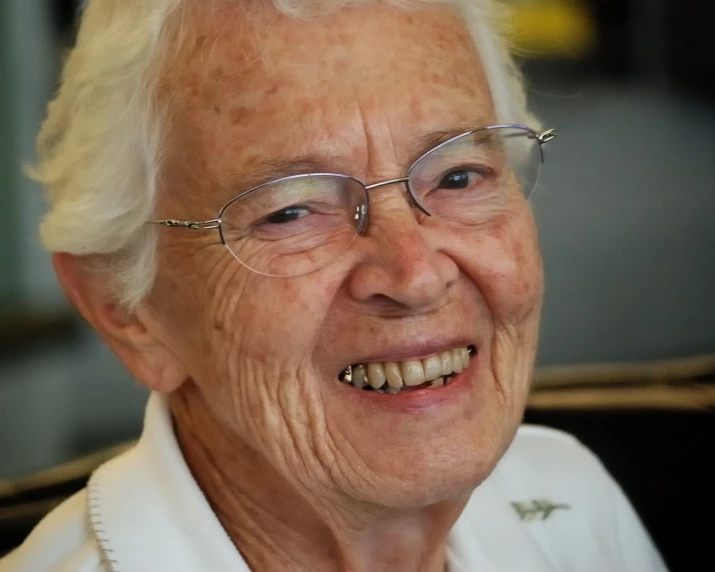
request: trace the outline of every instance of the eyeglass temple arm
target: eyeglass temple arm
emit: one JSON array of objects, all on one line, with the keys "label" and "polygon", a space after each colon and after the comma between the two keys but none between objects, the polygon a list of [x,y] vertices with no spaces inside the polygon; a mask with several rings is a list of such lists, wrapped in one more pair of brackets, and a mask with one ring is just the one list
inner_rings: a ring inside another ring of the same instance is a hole
[{"label": "eyeglass temple arm", "polygon": [[156,224],[169,227],[176,228],[176,227],[193,229],[198,230],[203,230],[218,229],[221,223],[220,219],[215,219],[204,221],[184,221],[173,219],[163,219],[159,220],[155,220],[147,221],[151,224]]}]

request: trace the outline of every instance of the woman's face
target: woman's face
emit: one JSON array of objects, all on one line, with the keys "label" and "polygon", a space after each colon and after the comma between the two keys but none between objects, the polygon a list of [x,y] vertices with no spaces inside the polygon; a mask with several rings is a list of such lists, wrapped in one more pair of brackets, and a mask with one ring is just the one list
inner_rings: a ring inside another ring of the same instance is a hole
[{"label": "woman's face", "polygon": [[[234,439],[260,452],[278,472],[308,494],[327,499],[350,499],[390,507],[411,507],[466,495],[489,474],[510,443],[521,420],[535,355],[542,290],[542,271],[534,222],[527,202],[516,192],[478,225],[460,226],[421,216],[407,201],[403,184],[371,190],[369,227],[336,262],[310,274],[289,278],[266,277],[244,268],[220,243],[217,231],[166,230],[161,232],[159,277],[151,300],[189,379],[178,392],[191,392],[190,406],[200,409]],[[222,205],[243,189],[235,180],[250,180],[258,162],[280,162],[306,156],[316,157],[332,172],[349,174],[367,183],[401,177],[424,149],[415,143],[496,123],[489,88],[478,56],[464,27],[451,9],[442,5],[405,13],[378,4],[349,9],[319,20],[292,20],[261,7],[244,14],[235,3],[217,3],[211,10],[196,8],[190,16],[187,41],[163,80],[162,93],[171,93],[171,142],[156,216],[200,220],[214,218]],[[475,347],[469,367],[445,386],[390,394],[361,390],[339,380],[340,373],[349,365],[424,360],[450,349]]]}]

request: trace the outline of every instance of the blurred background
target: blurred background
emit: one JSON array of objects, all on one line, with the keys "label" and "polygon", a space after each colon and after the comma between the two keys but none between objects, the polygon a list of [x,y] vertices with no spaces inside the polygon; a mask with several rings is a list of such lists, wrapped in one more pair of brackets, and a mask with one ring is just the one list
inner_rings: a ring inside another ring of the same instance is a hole
[{"label": "blurred background", "polygon": [[[582,364],[626,364],[620,371],[647,371],[628,364],[637,362],[656,367],[663,360],[698,357],[700,364],[715,352],[715,3],[711,0],[514,0],[513,39],[527,77],[532,106],[545,126],[558,128],[559,137],[547,147],[547,162],[533,202],[540,228],[545,260],[547,288],[539,366],[547,385],[566,373],[604,371],[596,366],[572,369]],[[40,247],[36,229],[44,208],[41,190],[22,175],[21,166],[33,161],[34,138],[56,84],[63,55],[73,42],[80,0],[0,0],[0,480],[18,477],[139,436],[146,395],[68,307],[52,273],[49,257]],[[624,409],[640,411],[628,418],[604,406],[554,407],[535,398],[530,420],[566,426],[596,450],[631,495],[660,544],[669,542],[659,511],[642,490],[657,471],[661,488],[650,493],[662,496],[668,488],[663,476],[684,471],[683,460],[671,460],[662,451],[680,451],[687,461],[703,456],[703,442],[712,447],[712,401],[711,385],[695,399],[662,392],[643,403],[637,400],[650,389],[643,387]],[[627,463],[634,450],[650,447],[659,458],[643,475],[611,467]],[[672,425],[656,414],[671,406],[677,414]],[[631,431],[632,441],[622,439],[621,431]],[[707,376],[699,369],[693,374],[702,382]]]}]

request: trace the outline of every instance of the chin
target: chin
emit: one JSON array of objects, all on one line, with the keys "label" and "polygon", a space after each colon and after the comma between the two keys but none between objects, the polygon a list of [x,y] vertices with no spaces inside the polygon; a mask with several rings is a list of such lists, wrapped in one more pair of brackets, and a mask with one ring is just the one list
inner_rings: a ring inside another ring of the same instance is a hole
[{"label": "chin", "polygon": [[449,473],[449,469],[443,470],[433,475],[425,475],[425,478],[419,479],[406,483],[401,486],[387,486],[371,499],[364,499],[373,504],[393,510],[415,510],[444,503],[457,502],[463,502],[469,498],[473,492],[491,473],[491,469],[484,470]]},{"label": "chin", "polygon": [[[512,442],[521,419],[521,412],[499,392],[486,362],[475,361],[473,365],[444,388],[423,390],[400,396],[382,395],[343,387],[335,410],[330,411],[331,424],[349,439],[350,446],[346,449],[357,456],[352,459],[346,458],[348,465],[366,469],[351,481],[349,496],[372,504],[398,509],[410,509],[468,497],[492,472]],[[349,398],[349,407],[343,407]]]},{"label": "chin", "polygon": [[387,456],[393,461],[390,465],[382,466],[377,478],[378,485],[363,491],[364,496],[361,500],[392,509],[405,510],[414,509],[452,501],[458,502],[467,499],[478,486],[490,475],[503,455],[511,440],[498,438],[494,435],[489,438],[467,443],[457,439],[449,446],[430,451],[431,447],[421,448],[406,456],[401,450]]}]

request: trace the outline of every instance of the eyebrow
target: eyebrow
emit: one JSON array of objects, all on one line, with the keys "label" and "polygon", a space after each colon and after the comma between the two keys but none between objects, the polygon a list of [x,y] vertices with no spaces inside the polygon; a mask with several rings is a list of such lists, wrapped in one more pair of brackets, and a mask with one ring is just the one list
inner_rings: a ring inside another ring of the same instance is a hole
[{"label": "eyebrow", "polygon": [[[261,160],[248,166],[242,173],[231,177],[228,184],[224,186],[228,195],[235,196],[262,184],[278,179],[295,175],[315,173],[336,173],[335,164],[346,164],[350,161],[346,155],[326,153],[322,154],[307,154],[271,159]],[[452,138],[467,132],[491,125],[483,121],[474,120],[458,122],[444,129],[427,132],[411,140],[406,147],[410,158],[407,168],[429,151]]]},{"label": "eyebrow", "polygon": [[413,140],[408,147],[412,151],[411,156],[411,164],[432,149],[445,142],[464,133],[493,125],[493,123],[477,120],[467,120],[469,121],[458,122],[442,130],[432,131],[418,137]]},{"label": "eyebrow", "polygon": [[227,185],[223,186],[227,195],[236,196],[263,184],[279,179],[295,175],[327,172],[331,173],[336,171],[329,166],[340,161],[341,156],[321,156],[308,154],[283,158],[261,160],[251,164],[239,174],[231,176]]}]

